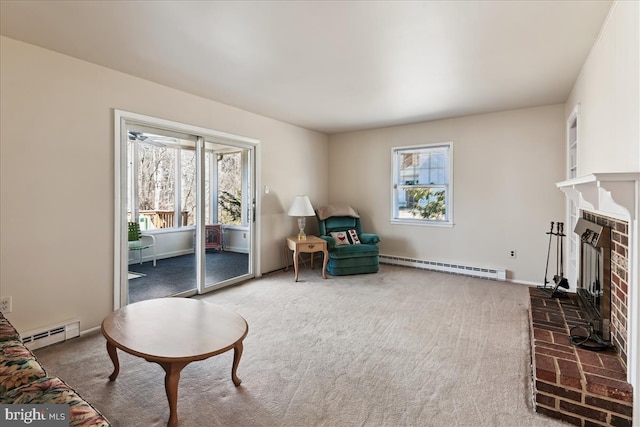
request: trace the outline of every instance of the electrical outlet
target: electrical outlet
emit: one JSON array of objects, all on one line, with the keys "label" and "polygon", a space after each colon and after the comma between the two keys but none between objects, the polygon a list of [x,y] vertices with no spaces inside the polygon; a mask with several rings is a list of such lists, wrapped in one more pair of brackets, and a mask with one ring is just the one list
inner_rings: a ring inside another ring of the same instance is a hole
[{"label": "electrical outlet", "polygon": [[12,298],[13,297],[9,296],[8,297],[4,297],[0,298],[0,312],[5,313],[11,313],[12,311]]},{"label": "electrical outlet", "polygon": [[517,257],[517,253],[515,249],[514,250],[510,250],[509,255],[511,258],[515,258]]}]

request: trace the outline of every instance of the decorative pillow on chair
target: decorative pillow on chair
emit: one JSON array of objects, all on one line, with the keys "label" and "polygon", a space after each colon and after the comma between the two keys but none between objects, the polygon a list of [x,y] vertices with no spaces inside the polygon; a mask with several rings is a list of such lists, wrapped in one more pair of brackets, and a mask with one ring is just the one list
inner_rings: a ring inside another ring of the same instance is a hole
[{"label": "decorative pillow on chair", "polygon": [[356,232],[357,231],[353,229],[349,229],[351,230],[336,232],[330,232],[330,234],[335,240],[337,245],[344,245],[359,244],[361,243]]}]

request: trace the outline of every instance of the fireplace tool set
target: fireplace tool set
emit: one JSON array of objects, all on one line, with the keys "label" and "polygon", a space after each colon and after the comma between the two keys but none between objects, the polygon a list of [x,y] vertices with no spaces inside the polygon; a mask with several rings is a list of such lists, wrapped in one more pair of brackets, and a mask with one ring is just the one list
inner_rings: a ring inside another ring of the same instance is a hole
[{"label": "fireplace tool set", "polygon": [[[549,293],[551,298],[558,298],[567,297],[566,292],[559,290],[559,288],[569,289],[569,285],[568,281],[563,274],[563,239],[565,236],[563,229],[565,224],[561,222],[555,223],[551,221],[550,229],[547,233],[549,237],[548,249],[543,286],[538,288],[542,289]],[[554,287],[546,287],[550,283],[547,279],[548,274],[552,242],[554,235],[556,238],[556,273],[553,277]],[[554,223],[556,226],[556,232],[553,231],[554,227]]]},{"label": "fireplace tool set", "polygon": [[[551,222],[550,230],[545,234],[549,235],[549,239],[544,281],[544,285],[537,288],[545,291],[551,298],[568,298],[568,293],[558,288],[570,289],[568,281],[563,272],[563,254],[564,224]],[[603,326],[603,321],[600,314],[594,316],[589,314],[587,323],[573,326],[570,330],[569,340],[571,344],[592,351],[602,351],[616,348],[608,341],[608,334],[604,340],[602,336]],[[581,235],[581,241],[586,242],[595,247],[607,246],[608,240],[598,238],[604,235],[602,231],[597,232],[585,227],[599,227],[595,224],[585,225],[586,221],[580,218],[575,232]],[[556,273],[552,279],[555,286],[546,287],[551,282],[547,280],[554,236],[556,247]],[[596,276],[587,278],[587,282],[592,284],[598,296],[591,299],[604,300],[604,293],[600,294],[601,285],[599,279],[600,270],[596,264]],[[599,305],[594,312],[600,313],[605,311]],[[582,299],[581,286],[577,290],[577,295]],[[586,303],[582,302],[579,306],[583,307]],[[606,317],[610,313],[607,308]],[[556,231],[553,230],[556,225]]]}]

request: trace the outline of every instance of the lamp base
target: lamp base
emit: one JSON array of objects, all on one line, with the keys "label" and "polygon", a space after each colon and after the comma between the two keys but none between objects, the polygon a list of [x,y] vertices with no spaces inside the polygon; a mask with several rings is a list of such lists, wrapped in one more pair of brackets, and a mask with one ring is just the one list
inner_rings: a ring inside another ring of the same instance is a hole
[{"label": "lamp base", "polygon": [[298,220],[299,233],[298,234],[298,240],[306,240],[306,235],[304,231],[304,228],[306,224],[306,218],[304,217],[299,217]]}]

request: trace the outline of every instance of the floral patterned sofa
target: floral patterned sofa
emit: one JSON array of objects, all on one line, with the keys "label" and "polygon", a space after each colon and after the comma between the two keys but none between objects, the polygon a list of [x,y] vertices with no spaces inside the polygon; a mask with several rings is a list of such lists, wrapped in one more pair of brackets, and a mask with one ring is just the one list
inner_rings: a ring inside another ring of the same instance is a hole
[{"label": "floral patterned sofa", "polygon": [[60,404],[65,403],[69,405],[70,427],[103,427],[110,426],[109,422],[90,404],[82,398],[70,387],[59,378],[49,376],[37,360],[35,356],[23,343],[21,338],[15,328],[0,311],[0,405],[9,404]]}]

